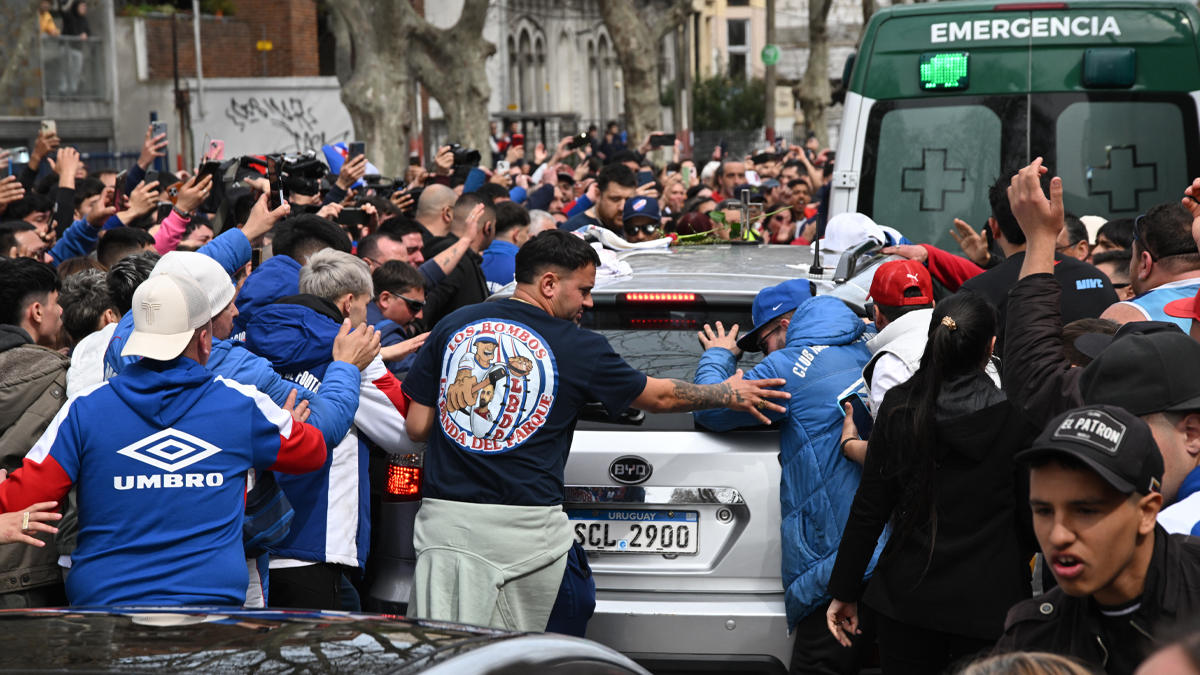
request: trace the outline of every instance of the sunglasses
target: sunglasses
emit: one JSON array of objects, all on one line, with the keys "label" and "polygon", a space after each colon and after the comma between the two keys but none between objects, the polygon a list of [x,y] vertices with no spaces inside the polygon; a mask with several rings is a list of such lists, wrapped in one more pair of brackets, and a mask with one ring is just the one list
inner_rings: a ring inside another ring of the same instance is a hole
[{"label": "sunglasses", "polygon": [[639,226],[637,225],[624,225],[624,229],[625,237],[628,238],[634,237],[638,235],[639,231],[647,235],[652,235],[660,228],[658,223],[651,222]]},{"label": "sunglasses", "polygon": [[765,342],[769,339],[771,335],[778,331],[782,327],[782,323],[778,323],[775,328],[760,337],[756,340],[756,344],[760,351],[766,351],[764,346]]},{"label": "sunglasses", "polygon": [[411,313],[415,314],[421,311],[426,303],[425,301],[413,299],[402,295],[395,294],[396,297],[404,301]]}]

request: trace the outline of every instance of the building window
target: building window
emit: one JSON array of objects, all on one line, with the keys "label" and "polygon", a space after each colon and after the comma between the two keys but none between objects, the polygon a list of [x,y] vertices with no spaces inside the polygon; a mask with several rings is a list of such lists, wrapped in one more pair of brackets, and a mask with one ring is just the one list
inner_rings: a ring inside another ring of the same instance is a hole
[{"label": "building window", "polygon": [[727,6],[732,6],[736,7],[741,6],[749,6],[749,0],[727,0]]},{"label": "building window", "polygon": [[744,79],[747,75],[748,57],[750,49],[749,38],[749,20],[727,20],[727,47],[730,77],[734,79]]}]

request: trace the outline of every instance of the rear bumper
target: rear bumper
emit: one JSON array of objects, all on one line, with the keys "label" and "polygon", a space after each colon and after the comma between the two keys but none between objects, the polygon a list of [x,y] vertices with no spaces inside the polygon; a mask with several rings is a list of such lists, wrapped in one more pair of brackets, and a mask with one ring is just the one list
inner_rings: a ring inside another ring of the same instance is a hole
[{"label": "rear bumper", "polygon": [[783,594],[706,594],[623,592],[598,590],[596,611],[588,626],[586,637],[625,654],[654,672],[686,671],[691,672],[715,671],[736,672],[785,673],[791,657],[793,639],[788,633]]}]

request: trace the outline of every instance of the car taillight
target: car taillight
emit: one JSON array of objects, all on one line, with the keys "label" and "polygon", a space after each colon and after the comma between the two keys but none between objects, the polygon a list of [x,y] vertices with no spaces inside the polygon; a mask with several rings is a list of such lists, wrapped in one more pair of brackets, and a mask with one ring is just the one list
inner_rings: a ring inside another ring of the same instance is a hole
[{"label": "car taillight", "polygon": [[385,489],[382,499],[387,502],[402,502],[417,501],[421,500],[422,460],[421,455],[390,455],[387,470],[387,477]]},{"label": "car taillight", "polygon": [[630,302],[696,302],[698,296],[694,293],[644,293],[639,292],[635,293],[624,293],[623,300]]}]

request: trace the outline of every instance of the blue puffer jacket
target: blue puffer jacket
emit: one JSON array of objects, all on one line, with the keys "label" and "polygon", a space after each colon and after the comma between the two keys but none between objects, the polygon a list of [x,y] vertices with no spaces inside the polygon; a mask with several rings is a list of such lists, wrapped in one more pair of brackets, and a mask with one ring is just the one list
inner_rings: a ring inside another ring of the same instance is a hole
[{"label": "blue puffer jacket", "polygon": [[234,327],[230,337],[235,340],[245,340],[246,327],[258,311],[284,297],[292,296],[299,293],[299,275],[302,265],[286,255],[276,255],[269,259],[252,272],[247,278],[237,297],[236,304],[239,314],[234,320]]},{"label": "blue puffer jacket", "polygon": [[[805,301],[796,310],[787,331],[786,347],[767,356],[761,363],[744,375],[745,379],[784,378],[787,382],[783,389],[791,394],[787,414],[766,412],[773,422],[786,416],[781,435],[781,511],[782,570],[789,630],[828,600],[827,587],[849,511],[861,477],[861,466],[840,455],[839,444],[844,416],[837,403],[840,397],[862,386],[861,372],[871,355],[865,342],[875,334],[838,299],[822,295]],[[698,384],[719,384],[737,371],[737,361],[727,349],[711,348],[703,355],[694,380]],[[707,428],[718,431],[760,424],[751,414],[720,409],[694,413],[696,419]],[[867,574],[872,572],[887,536],[877,546]]]}]

